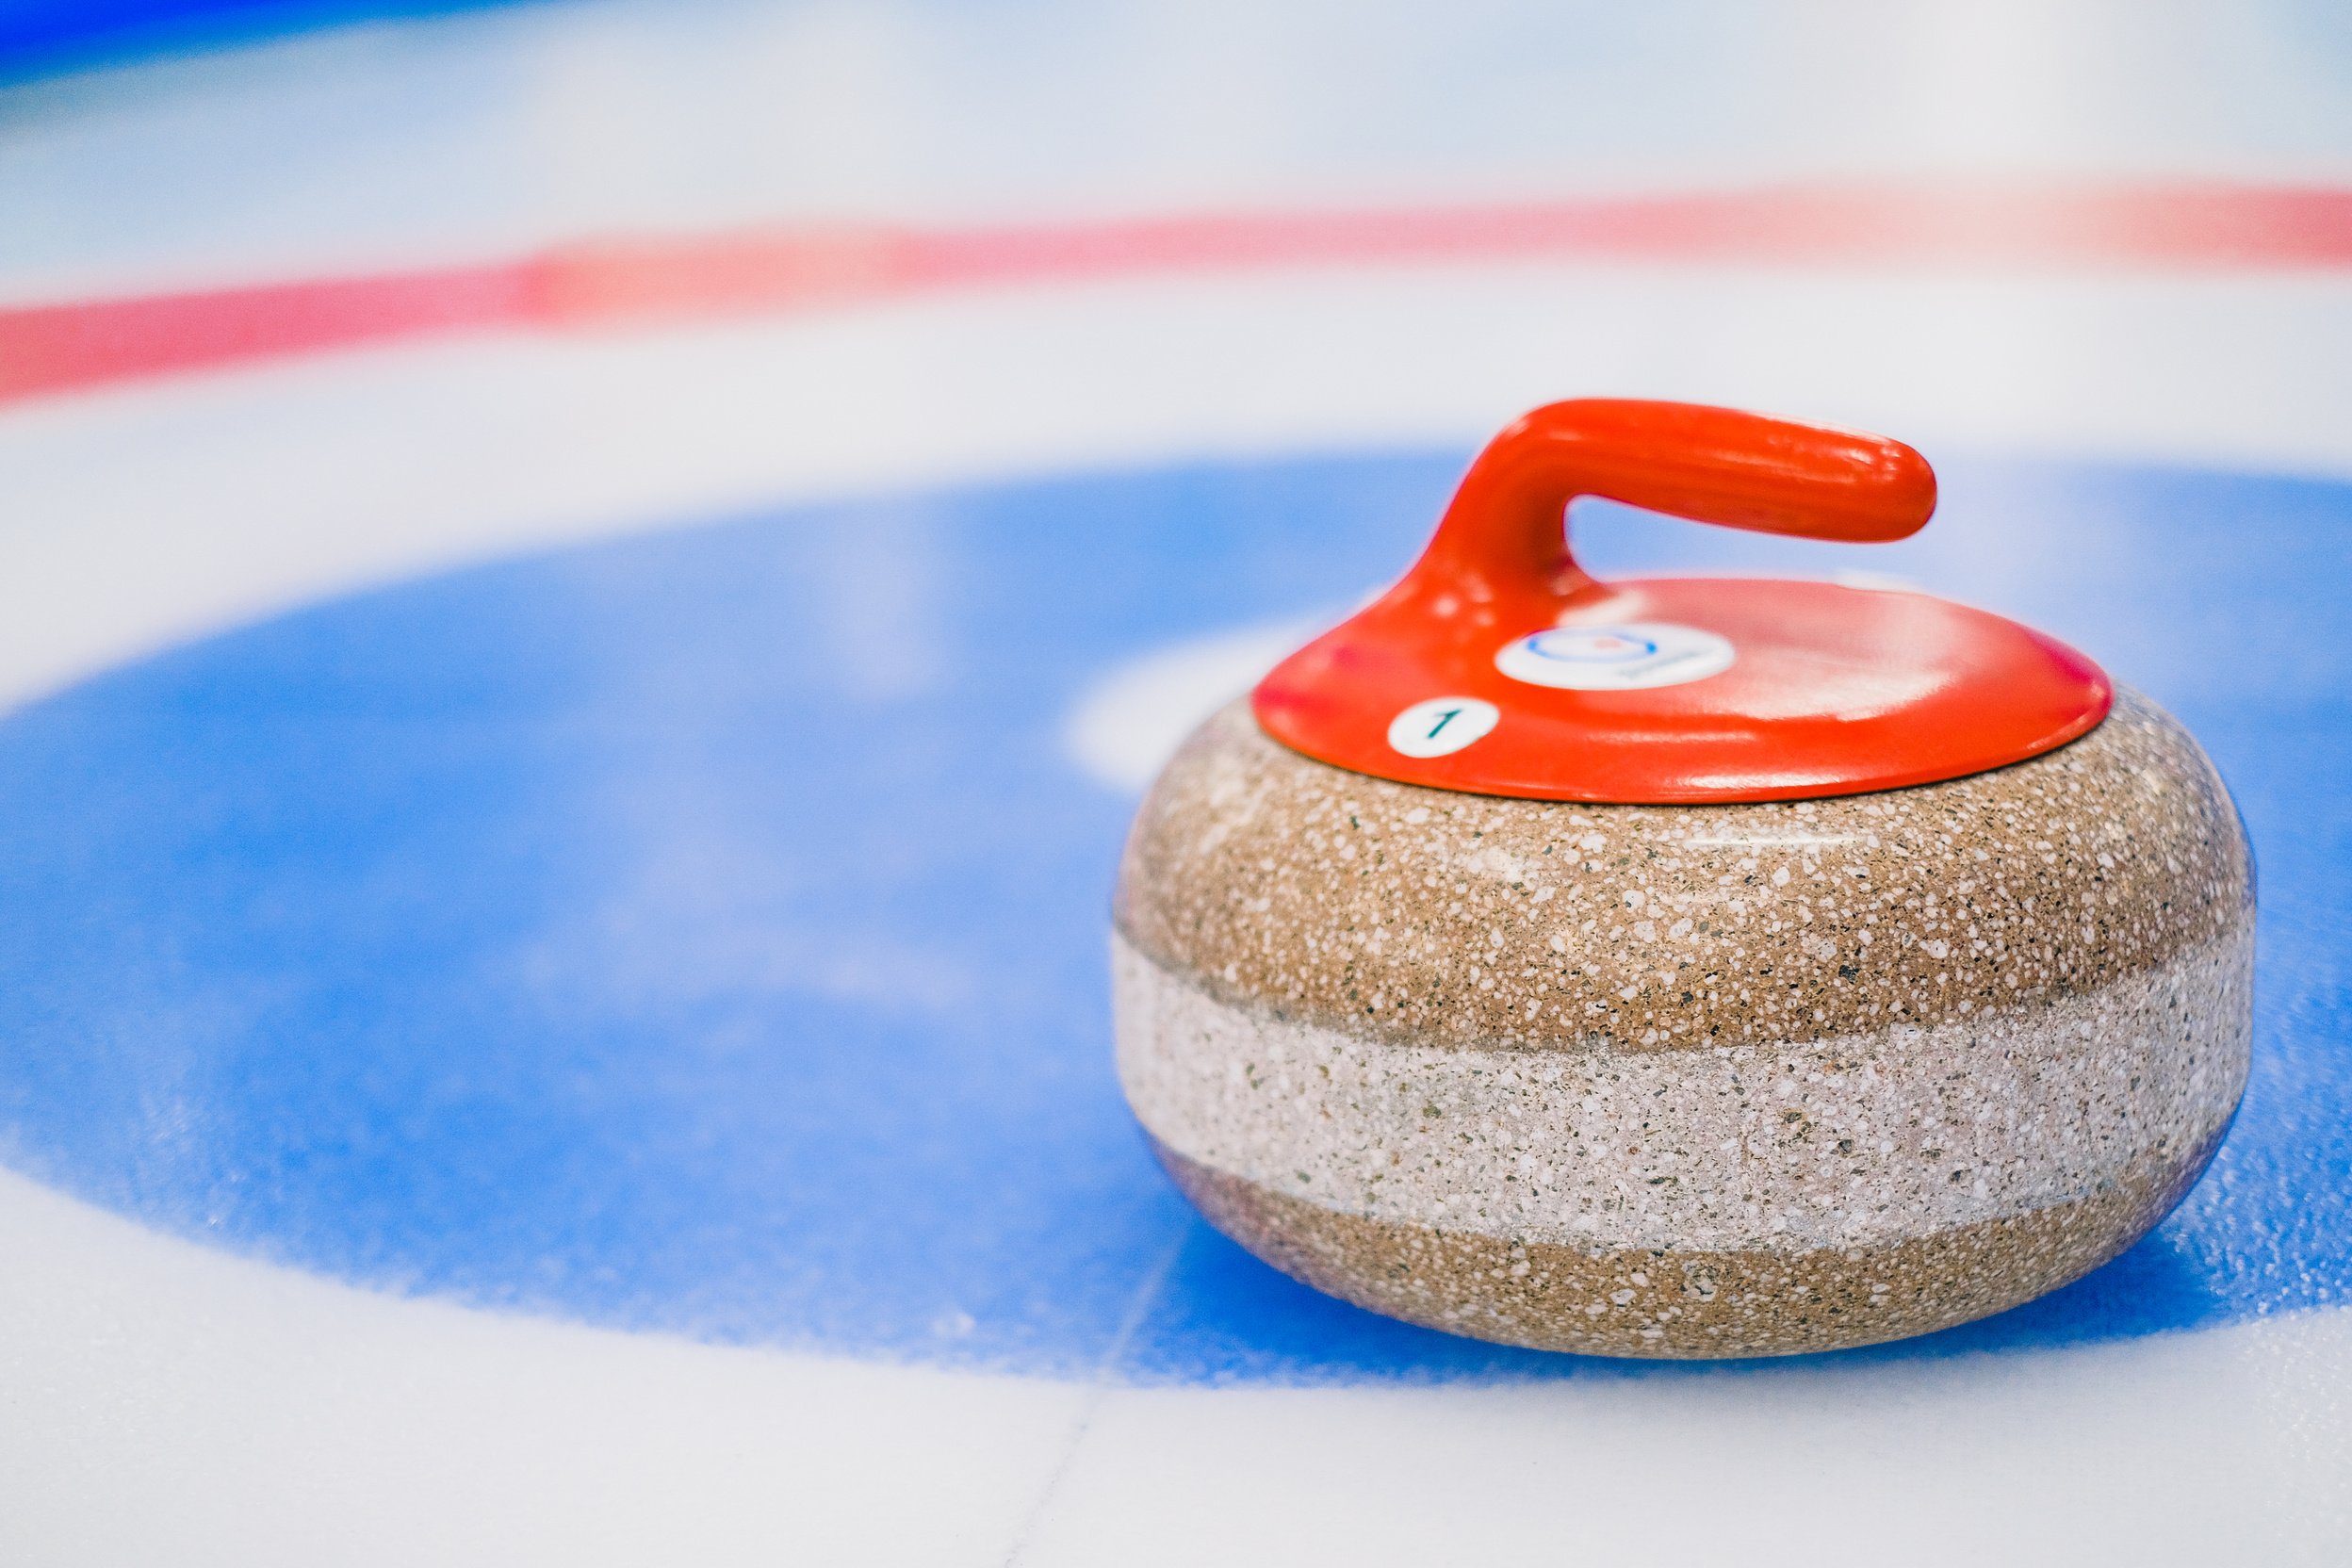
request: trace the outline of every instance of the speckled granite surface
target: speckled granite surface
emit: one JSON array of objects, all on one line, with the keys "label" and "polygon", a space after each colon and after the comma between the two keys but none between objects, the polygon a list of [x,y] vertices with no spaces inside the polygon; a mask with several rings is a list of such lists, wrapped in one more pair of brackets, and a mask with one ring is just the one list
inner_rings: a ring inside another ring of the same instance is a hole
[{"label": "speckled granite surface", "polygon": [[1372,779],[1315,763],[1266,741],[1239,704],[1206,725],[1169,766],[1139,813],[1121,876],[1115,945],[1120,1067],[1129,1098],[1176,1177],[1218,1225],[1303,1280],[1381,1311],[1486,1338],[1621,1354],[1724,1355],[1824,1348],[1919,1332],[2017,1304],[2093,1268],[2161,1218],[2210,1157],[2243,1088],[2248,1057],[2252,874],[2233,808],[2195,742],[2154,705],[2127,692],[2098,731],[2061,750],[1996,773],[1891,793],[1782,805],[1688,808],[1572,806],[1452,794]]}]

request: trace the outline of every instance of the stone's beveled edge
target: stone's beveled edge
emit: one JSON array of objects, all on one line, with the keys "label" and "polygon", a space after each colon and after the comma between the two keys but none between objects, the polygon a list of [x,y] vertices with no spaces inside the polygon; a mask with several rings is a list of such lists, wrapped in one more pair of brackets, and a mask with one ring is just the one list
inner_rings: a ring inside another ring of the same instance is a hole
[{"label": "stone's beveled edge", "polygon": [[1231,1005],[1114,934],[1111,946],[1118,1072],[1134,1114],[1158,1140],[1208,1168],[1366,1219],[1509,1234],[1574,1250],[1671,1247],[1726,1251],[1879,1247],[2090,1197],[2139,1164],[2161,1168],[2217,1137],[2243,1093],[2250,1063],[2251,933],[2239,934],[2092,993],[1952,1024],[1713,1053],[1524,1052],[1375,1041]]},{"label": "stone's beveled edge", "polygon": [[2005,1311],[2075,1281],[2129,1249],[2180,1201],[2213,1157],[2220,1131],[2171,1169],[2139,1170],[2075,1202],[1954,1228],[1886,1247],[1791,1250],[1579,1250],[1343,1214],[1197,1163],[1145,1133],[1152,1151],[1176,1184],[1217,1229],[1271,1266],[1307,1285],[1367,1310],[1446,1333],[1535,1349],[1612,1357],[1694,1360],[1792,1355],[1851,1348],[1924,1334]]},{"label": "stone's beveled edge", "polygon": [[1267,739],[1237,702],[1196,731],[1144,800],[1122,859],[1114,920],[1128,940],[1231,1002],[1376,1038],[1554,1049],[1602,1041],[1620,1051],[1665,1051],[1964,1018],[1975,1010],[2089,989],[2246,923],[2251,911],[2250,857],[2233,803],[2194,738],[2147,698],[2122,688],[2107,721],[2071,744],[1990,774],[1877,794],[1727,807],[1580,806],[1464,794],[1388,782],[1317,763]]}]

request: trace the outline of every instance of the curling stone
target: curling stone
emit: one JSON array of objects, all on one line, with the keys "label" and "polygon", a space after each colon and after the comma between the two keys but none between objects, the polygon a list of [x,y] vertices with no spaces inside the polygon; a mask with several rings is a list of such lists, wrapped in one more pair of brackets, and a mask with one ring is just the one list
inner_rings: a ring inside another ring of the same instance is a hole
[{"label": "curling stone", "polygon": [[1567,550],[1566,505],[1586,495],[1730,527],[1849,542],[1896,540],[1924,526],[1936,500],[1928,465],[1897,442],[1713,408],[1579,400],[1536,410],[1477,458],[1421,559],[1393,590],[1289,659],[1190,739],[1150,791],[1124,852],[1113,935],[1118,1054],[1125,1093],[1168,1171],[1215,1225],[1268,1262],[1332,1296],[1428,1327],[1513,1345],[1625,1357],[1734,1357],[1826,1350],[1919,1334],[2004,1310],[2070,1282],[2128,1248],[2182,1198],[2228,1127],[2248,1072],[2254,881],[2241,823],[2215,770],[2181,726],[2067,645],[2000,617],[1917,593],[1759,580],[1593,580]]}]

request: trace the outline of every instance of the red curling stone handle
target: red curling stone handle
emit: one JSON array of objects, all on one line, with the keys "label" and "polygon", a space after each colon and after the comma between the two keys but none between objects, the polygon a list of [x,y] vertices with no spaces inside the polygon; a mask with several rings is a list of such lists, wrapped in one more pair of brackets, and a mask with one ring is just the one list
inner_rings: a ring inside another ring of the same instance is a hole
[{"label": "red curling stone handle", "polygon": [[1509,595],[1516,584],[1565,594],[1591,580],[1573,560],[1562,518],[1569,502],[1588,495],[1703,522],[1756,531],[1851,543],[1888,542],[1907,537],[1926,524],[1936,508],[1936,483],[1928,463],[1907,445],[1880,436],[1717,407],[1636,400],[1575,400],[1536,408],[1494,437],[1475,460],[1409,581],[1449,578],[1474,601]]},{"label": "red curling stone handle", "polygon": [[1476,458],[1422,556],[1393,588],[1270,671],[1251,696],[1264,733],[1310,758],[1390,781],[1477,793],[1605,803],[1734,803],[1854,793],[1957,777],[2040,754],[2087,732],[2109,710],[2113,687],[2094,662],[2060,642],[1998,616],[1920,593],[1772,579],[1663,578],[1595,582],[1569,550],[1567,507],[1583,495],[1731,528],[1846,543],[1886,543],[1916,533],[1936,511],[1936,481],[1920,454],[1892,439],[1731,410],[1668,402],[1590,399],[1550,404],[1512,423]]}]

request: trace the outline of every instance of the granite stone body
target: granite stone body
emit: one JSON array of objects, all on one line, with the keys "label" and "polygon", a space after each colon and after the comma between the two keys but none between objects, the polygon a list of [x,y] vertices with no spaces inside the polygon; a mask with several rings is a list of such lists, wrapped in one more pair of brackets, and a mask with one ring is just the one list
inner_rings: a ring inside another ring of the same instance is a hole
[{"label": "granite stone body", "polygon": [[2176,1203],[2211,1157],[2241,1096],[2249,1064],[2252,867],[2235,808],[2195,741],[2150,702],[2126,691],[2097,730],[2052,753],[1988,774],[1908,790],[1806,802],[1701,807],[1591,806],[1468,795],[1392,783],[1322,765],[1265,738],[1242,703],[1213,718],[1173,760],[1142,807],[1123,861],[1113,943],[1119,1069],[1127,1096],[1168,1170],[1216,1225],[1295,1277],[1364,1306],[1439,1329],[1508,1343],[1603,1354],[1708,1358],[1837,1348],[1920,1333],[2005,1309],[2069,1282],[2124,1250]]}]

